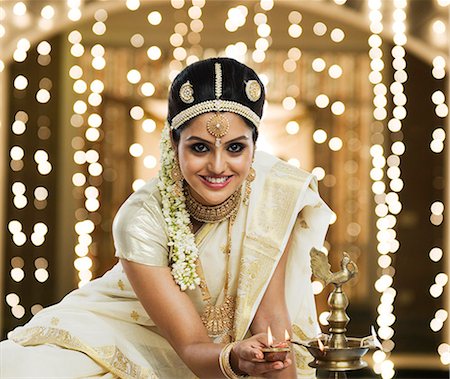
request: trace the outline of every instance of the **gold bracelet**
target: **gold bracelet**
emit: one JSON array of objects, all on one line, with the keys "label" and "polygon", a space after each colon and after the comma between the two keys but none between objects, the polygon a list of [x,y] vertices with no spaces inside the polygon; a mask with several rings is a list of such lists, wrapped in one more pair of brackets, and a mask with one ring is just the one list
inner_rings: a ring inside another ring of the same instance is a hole
[{"label": "gold bracelet", "polygon": [[219,364],[221,371],[225,377],[225,378],[230,379],[238,379],[243,378],[243,376],[237,375],[233,370],[231,366],[230,357],[231,352],[233,347],[238,343],[236,342],[226,344],[219,355]]}]

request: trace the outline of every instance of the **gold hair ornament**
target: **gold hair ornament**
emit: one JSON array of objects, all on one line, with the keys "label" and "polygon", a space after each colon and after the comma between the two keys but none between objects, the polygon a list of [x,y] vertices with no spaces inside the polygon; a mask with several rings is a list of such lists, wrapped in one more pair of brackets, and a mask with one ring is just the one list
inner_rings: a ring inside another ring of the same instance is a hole
[{"label": "gold hair ornament", "polygon": [[262,90],[260,84],[255,80],[250,80],[246,82],[245,91],[245,92],[247,96],[250,101],[255,102],[259,100],[261,96],[262,92]]},{"label": "gold hair ornament", "polygon": [[180,98],[184,103],[189,104],[193,102],[194,102],[194,90],[192,84],[188,81],[187,81],[180,87],[179,94]]}]

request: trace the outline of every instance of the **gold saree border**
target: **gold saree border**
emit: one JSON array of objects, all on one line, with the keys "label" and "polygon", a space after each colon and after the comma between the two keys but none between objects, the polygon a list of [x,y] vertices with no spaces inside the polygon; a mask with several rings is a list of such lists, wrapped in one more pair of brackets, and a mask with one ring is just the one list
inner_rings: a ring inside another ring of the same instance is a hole
[{"label": "gold saree border", "polygon": [[238,281],[237,300],[235,320],[235,340],[242,340],[247,332],[257,308],[262,299],[265,290],[287,243],[288,238],[297,216],[299,203],[302,199],[311,179],[311,175],[282,161],[277,161],[270,169],[265,178],[261,194],[255,205],[255,210],[251,216],[243,244],[243,250],[240,265],[240,272]]},{"label": "gold saree border", "polygon": [[38,327],[33,327],[14,333],[11,340],[23,346],[30,346],[41,345],[47,343],[54,344],[60,347],[80,352],[86,354],[97,363],[104,367],[112,373],[123,379],[160,379],[156,374],[148,369],[137,364],[130,359],[115,345],[109,345],[98,347],[92,347],[82,342],[79,338],[75,337],[66,330],[52,327]]}]

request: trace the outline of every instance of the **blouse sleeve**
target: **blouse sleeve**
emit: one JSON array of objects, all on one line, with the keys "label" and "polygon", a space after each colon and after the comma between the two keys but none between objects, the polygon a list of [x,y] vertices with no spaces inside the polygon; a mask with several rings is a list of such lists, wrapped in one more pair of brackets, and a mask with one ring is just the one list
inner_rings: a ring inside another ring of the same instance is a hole
[{"label": "blouse sleeve", "polygon": [[168,266],[168,249],[167,245],[168,241],[166,226],[162,213],[160,202],[158,200],[159,193],[154,182],[150,182],[130,196],[121,207],[115,217],[113,224],[113,236],[115,248],[115,256],[127,260],[151,266]]}]

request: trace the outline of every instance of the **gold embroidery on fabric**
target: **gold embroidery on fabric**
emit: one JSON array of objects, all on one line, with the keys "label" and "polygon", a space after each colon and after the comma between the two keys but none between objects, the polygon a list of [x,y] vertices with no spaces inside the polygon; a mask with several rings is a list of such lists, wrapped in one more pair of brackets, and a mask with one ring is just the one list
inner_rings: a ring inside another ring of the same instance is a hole
[{"label": "gold embroidery on fabric", "polygon": [[54,316],[51,320],[51,325],[55,326],[58,325],[59,321],[60,321],[59,318],[55,317]]},{"label": "gold embroidery on fabric", "polygon": [[82,352],[86,354],[99,364],[107,369],[113,374],[125,379],[159,379],[157,375],[153,372],[149,372],[149,369],[138,365],[128,358],[115,346],[92,347],[85,344],[76,337],[73,336],[66,330],[49,327],[32,327],[19,332],[14,332],[11,340],[24,346],[33,346],[48,343],[54,344],[69,349]]},{"label": "gold embroidery on fabric", "polygon": [[130,315],[130,317],[136,321],[138,321],[139,317],[139,315],[137,311],[133,310]]},{"label": "gold embroidery on fabric", "polygon": [[117,284],[119,288],[123,291],[125,288],[125,286],[122,280],[118,280],[118,283]]},{"label": "gold embroidery on fabric", "polygon": [[[292,330],[293,332],[300,340],[305,341],[310,339],[311,337],[306,335],[306,334],[298,325],[294,324],[292,326]],[[309,318],[308,321],[311,325],[311,318]]]},{"label": "gold embroidery on fabric", "polygon": [[[244,239],[244,251],[240,270],[237,295],[236,318],[235,330],[237,340],[243,338],[249,325],[254,305],[261,299],[260,294],[267,284],[267,280],[273,271],[275,265],[282,253],[280,246],[284,238],[301,189],[305,181],[303,177],[299,176],[299,170],[283,162],[277,162],[271,169],[262,191],[264,195],[249,222],[248,232]],[[281,220],[275,223],[271,220]]]},{"label": "gold embroidery on fabric", "polygon": [[311,317],[310,318],[309,316],[308,321],[310,325],[314,325],[315,323]]}]

